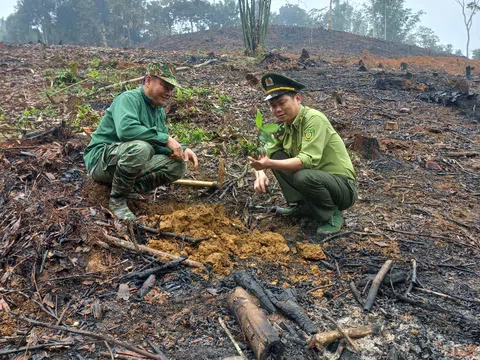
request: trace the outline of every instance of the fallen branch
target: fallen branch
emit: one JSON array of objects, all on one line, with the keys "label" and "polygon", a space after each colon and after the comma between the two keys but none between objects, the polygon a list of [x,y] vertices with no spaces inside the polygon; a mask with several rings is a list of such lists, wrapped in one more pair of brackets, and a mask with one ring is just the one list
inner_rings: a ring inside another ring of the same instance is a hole
[{"label": "fallen branch", "polygon": [[107,335],[102,335],[97,333],[89,332],[84,330],[76,329],[68,327],[53,325],[45,323],[28,318],[24,315],[12,312],[8,312],[11,314],[18,317],[23,320],[27,322],[36,326],[44,327],[55,330],[62,331],[79,334],[97,339],[108,342],[115,345],[123,347],[136,353],[147,357],[153,359],[160,360],[164,360],[164,358],[160,356],[153,354],[122,341],[118,340]]},{"label": "fallen branch", "polygon": [[146,339],[146,341],[153,349],[156,353],[164,358],[164,360],[168,360],[168,359],[165,355],[160,349],[160,348],[153,343],[153,342],[148,339]]},{"label": "fallen branch", "polygon": [[415,259],[412,259],[412,278],[408,288],[405,294],[405,296],[409,294],[411,291],[414,285],[417,284],[417,264]]},{"label": "fallen branch", "polygon": [[384,278],[390,269],[393,263],[392,260],[387,260],[382,267],[378,273],[375,277],[370,288],[369,293],[366,300],[364,308],[365,311],[370,311],[375,301],[379,288],[381,285]]},{"label": "fallen branch", "polygon": [[0,350],[0,355],[5,355],[33,350],[48,348],[51,350],[58,347],[62,347],[74,345],[74,342],[66,342],[64,343],[51,343],[43,344],[32,346],[23,347],[15,349],[7,350]]},{"label": "fallen branch", "polygon": [[407,235],[424,237],[429,238],[444,240],[458,245],[462,245],[474,248],[476,248],[475,246],[464,242],[447,237],[442,236],[425,234],[398,230],[387,228],[386,227],[382,229],[384,230],[394,232]]},{"label": "fallen branch", "polygon": [[[175,260],[181,259],[181,257],[154,249],[144,245],[138,245],[139,253],[146,254],[156,256],[162,258],[162,259]],[[133,243],[111,236],[107,234],[104,234],[105,238],[109,243],[125,249],[127,249],[136,252],[136,249]],[[202,263],[187,259],[183,261],[187,266],[196,268],[205,269],[205,267]]]},{"label": "fallen branch", "polygon": [[194,68],[197,68],[205,66],[215,62],[217,60],[213,59],[209,59],[202,63],[201,64],[193,65]]},{"label": "fallen branch", "polygon": [[197,68],[208,65],[215,62],[217,60],[213,59],[210,59],[200,64],[194,65],[192,67],[186,66],[180,67],[176,67],[175,70],[176,72],[180,72],[189,70],[193,68]]},{"label": "fallen branch", "polygon": [[143,279],[148,277],[152,275],[158,275],[164,273],[177,267],[181,264],[186,261],[187,257],[181,257],[160,266],[145,270],[132,273],[123,276],[118,280],[121,281],[130,280],[134,278]]},{"label": "fallen branch", "polygon": [[365,304],[362,298],[360,293],[356,287],[354,282],[353,281],[349,283],[349,285],[350,289],[355,299],[363,309],[363,306],[364,308]]},{"label": "fallen branch", "polygon": [[322,241],[317,242],[318,244],[322,244],[330,241],[334,239],[335,239],[347,236],[353,233],[351,232],[353,231],[349,231],[345,232],[332,235],[326,238],[321,240]]},{"label": "fallen branch", "polygon": [[337,329],[342,335],[346,340],[351,347],[353,348],[356,353],[358,353],[361,351],[360,350],[357,345],[351,338],[345,330],[331,317],[328,314],[322,313],[322,316],[333,323]]},{"label": "fallen branch", "polygon": [[438,296],[443,298],[452,300],[458,303],[458,302],[462,301],[473,302],[479,304],[480,304],[480,299],[472,298],[466,298],[461,296],[455,295],[451,295],[438,292],[430,290],[425,288],[419,287],[413,287],[413,289],[422,292]]},{"label": "fallen branch", "polygon": [[[136,360],[143,359],[146,357],[134,356],[136,357],[124,355],[115,353],[114,356],[115,359],[124,360]],[[100,355],[106,357],[107,357],[111,356],[109,352],[100,352]]]},{"label": "fallen branch", "polygon": [[[307,339],[307,343],[309,348],[317,347],[322,348],[340,339],[344,338],[343,334],[337,330],[334,330],[326,332],[318,333],[314,335]],[[373,334],[378,334],[381,330],[381,325],[370,325],[368,326],[363,326],[356,328],[344,329],[344,331],[350,338],[355,339],[364,337]]]},{"label": "fallen branch", "polygon": [[130,83],[137,82],[143,79],[145,77],[143,76],[140,77],[131,79],[113,84],[97,89],[94,93],[89,94],[85,97],[91,97],[89,96],[95,95],[102,91],[110,89],[115,87],[124,85]]},{"label": "fallen branch", "polygon": [[462,152],[450,152],[445,154],[446,157],[474,157],[480,155],[480,152],[470,151],[466,151]]},{"label": "fallen branch", "polygon": [[226,326],[225,322],[224,321],[220,316],[218,319],[219,323],[224,330],[234,346],[239,355],[244,359],[248,359],[247,358],[244,354],[240,348],[238,344],[233,337],[231,333]]}]

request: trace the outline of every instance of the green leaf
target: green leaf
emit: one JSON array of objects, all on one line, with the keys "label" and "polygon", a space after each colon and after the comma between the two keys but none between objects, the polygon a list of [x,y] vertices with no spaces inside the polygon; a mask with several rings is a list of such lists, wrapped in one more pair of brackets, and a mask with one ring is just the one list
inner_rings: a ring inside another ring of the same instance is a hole
[{"label": "green leaf", "polygon": [[266,149],[263,147],[258,147],[256,150],[259,156],[260,155],[265,156],[266,154]]},{"label": "green leaf", "polygon": [[259,139],[264,143],[271,144],[275,142],[275,140],[273,136],[269,133],[262,130],[260,130]]},{"label": "green leaf", "polygon": [[280,126],[277,124],[266,124],[260,129],[268,133],[274,133],[278,131]]},{"label": "green leaf", "polygon": [[257,108],[255,123],[256,121],[256,125],[258,129],[261,129],[263,125],[263,117],[260,111]]}]

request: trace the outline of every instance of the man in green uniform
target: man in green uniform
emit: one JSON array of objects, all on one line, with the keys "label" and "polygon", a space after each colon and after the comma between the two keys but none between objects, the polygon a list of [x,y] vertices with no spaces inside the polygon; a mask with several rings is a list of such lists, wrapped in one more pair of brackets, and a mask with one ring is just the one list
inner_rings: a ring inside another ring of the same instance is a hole
[{"label": "man in green uniform", "polygon": [[182,177],[186,170],[186,162],[191,161],[197,169],[199,161],[192,150],[188,149],[183,150],[181,145],[169,135],[166,125],[166,115],[163,107],[173,93],[174,88],[178,85],[175,78],[175,69],[170,65],[158,63],[152,63],[148,66],[142,87],[122,93],[114,99],[113,103],[107,110],[84,153],[84,159],[87,170],[95,181],[112,185],[109,203],[109,208],[117,218],[135,221],[136,217],[127,206],[127,198],[134,197],[136,192],[148,193],[160,185],[172,182]]},{"label": "man in green uniform", "polygon": [[356,199],[357,191],[355,182],[356,174],[344,143],[324,114],[318,111],[302,105],[302,97],[299,92],[304,89],[304,85],[280,74],[268,73],[262,77],[262,86],[271,110],[275,117],[283,123],[275,137],[275,143],[266,147],[266,155],[256,159],[249,157],[250,162],[256,171],[256,177],[254,188],[257,193],[265,193],[269,182],[264,170],[271,169],[278,180],[287,202],[292,206],[288,208],[277,208],[276,213],[287,216],[312,217],[319,223],[316,231],[318,235],[326,236],[339,231],[344,223],[340,211],[351,207]]}]

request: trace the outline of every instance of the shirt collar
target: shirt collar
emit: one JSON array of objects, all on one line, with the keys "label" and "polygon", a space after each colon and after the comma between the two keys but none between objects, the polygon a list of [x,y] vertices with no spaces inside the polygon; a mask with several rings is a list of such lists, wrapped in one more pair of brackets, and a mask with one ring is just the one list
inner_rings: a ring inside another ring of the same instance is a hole
[{"label": "shirt collar", "polygon": [[290,124],[297,129],[298,129],[305,114],[306,110],[304,106],[302,105],[300,105],[300,110],[299,112],[292,123]]},{"label": "shirt collar", "polygon": [[146,103],[151,106],[153,107],[152,104],[152,99],[151,99],[146,95],[144,91],[143,87],[144,86],[140,87],[140,91],[145,102]]}]

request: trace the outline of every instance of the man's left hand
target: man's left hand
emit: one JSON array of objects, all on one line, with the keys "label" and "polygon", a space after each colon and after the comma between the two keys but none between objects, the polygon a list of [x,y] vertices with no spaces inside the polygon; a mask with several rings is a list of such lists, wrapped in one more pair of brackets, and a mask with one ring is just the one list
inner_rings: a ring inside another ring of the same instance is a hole
[{"label": "man's left hand", "polygon": [[257,159],[249,156],[248,159],[249,160],[251,165],[256,171],[263,170],[270,168],[269,164],[270,160],[267,156],[264,156],[262,155]]},{"label": "man's left hand", "polygon": [[198,168],[198,159],[196,155],[191,149],[187,148],[185,150],[183,154],[184,156],[184,161],[187,162],[192,162],[194,166],[194,170],[197,170]]}]

